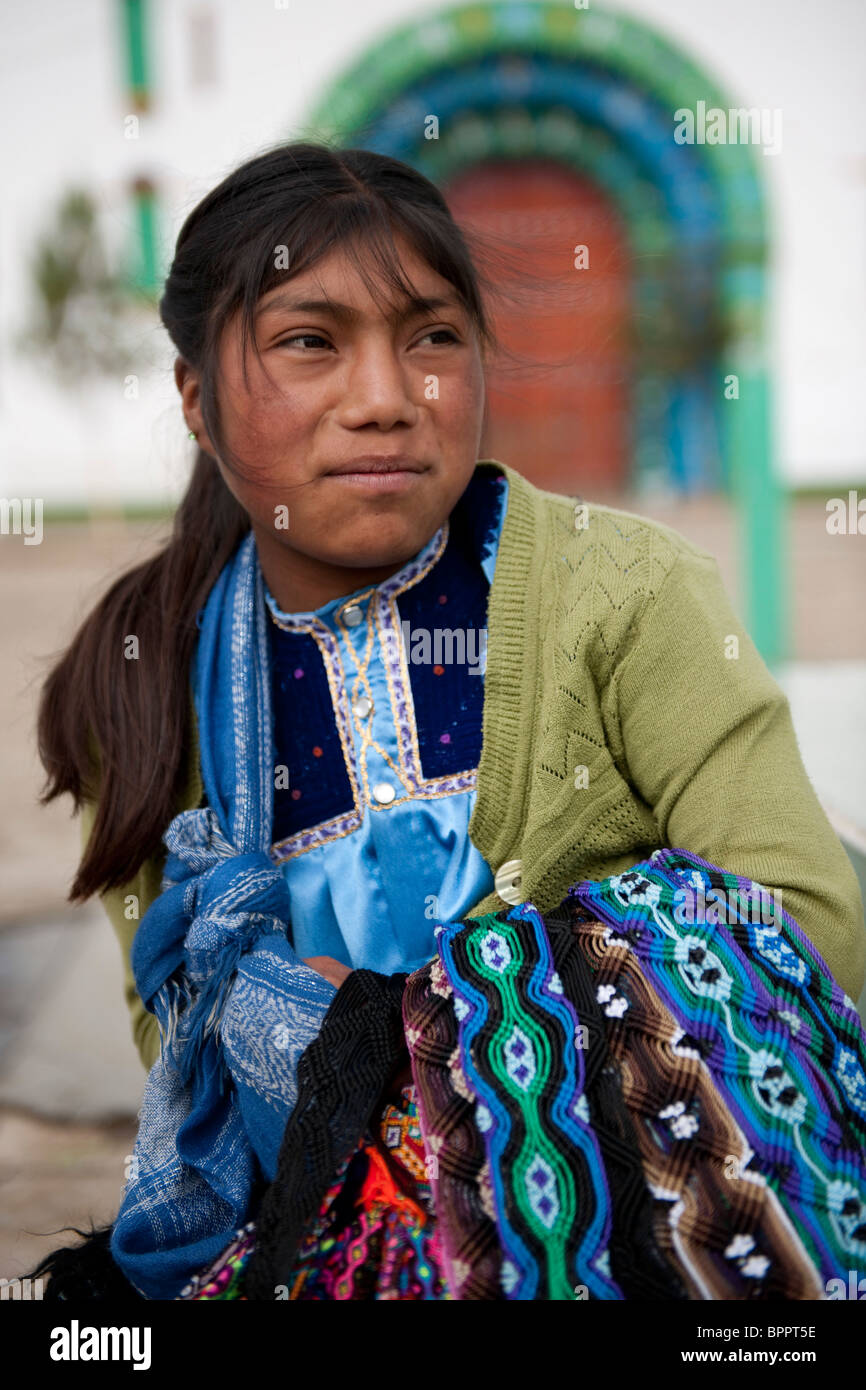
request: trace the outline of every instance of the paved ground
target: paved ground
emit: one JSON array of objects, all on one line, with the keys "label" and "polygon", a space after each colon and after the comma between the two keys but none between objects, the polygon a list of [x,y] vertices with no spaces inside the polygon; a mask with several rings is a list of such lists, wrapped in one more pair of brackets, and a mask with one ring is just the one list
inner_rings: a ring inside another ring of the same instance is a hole
[{"label": "paved ground", "polygon": [[32,1114],[4,1107],[0,1112],[0,1277],[8,1280],[28,1274],[45,1254],[66,1244],[78,1244],[78,1236],[66,1228],[75,1227],[82,1231],[112,1221],[116,1214],[125,1177],[125,1160],[132,1151],[137,1125],[133,1118],[106,1124],[68,1124],[48,1121]]},{"label": "paved ground", "polygon": [[[112,575],[150,553],[166,530],[161,524],[106,523],[47,527],[41,547],[25,547],[17,537],[0,537],[0,644],[5,655],[0,682],[0,763],[6,795],[0,813],[0,871],[4,888],[0,911],[0,1279],[26,1272],[42,1253],[64,1242],[60,1226],[110,1220],[119,1202],[125,1158],[131,1151],[144,1076],[130,1039],[122,996],[119,948],[99,903],[73,909],[64,901],[78,858],[78,827],[65,806],[40,807],[36,800],[42,780],[32,732],[37,693],[52,654],[60,651]],[[819,792],[856,836],[866,828],[866,622],[862,616],[866,581],[866,538],[827,536],[823,502],[796,504],[791,515],[794,664],[780,675],[792,702],[803,758]],[[718,499],[666,505],[620,501],[616,505],[654,515],[715,552],[732,595],[737,591],[737,525],[729,508]]]}]

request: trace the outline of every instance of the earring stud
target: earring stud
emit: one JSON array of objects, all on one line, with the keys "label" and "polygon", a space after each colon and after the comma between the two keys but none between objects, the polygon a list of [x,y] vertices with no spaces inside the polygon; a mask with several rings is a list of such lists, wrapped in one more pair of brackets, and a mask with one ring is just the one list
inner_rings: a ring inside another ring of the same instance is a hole
[{"label": "earring stud", "polygon": [[190,430],[188,433],[188,437],[191,439],[197,439],[197,432]]}]

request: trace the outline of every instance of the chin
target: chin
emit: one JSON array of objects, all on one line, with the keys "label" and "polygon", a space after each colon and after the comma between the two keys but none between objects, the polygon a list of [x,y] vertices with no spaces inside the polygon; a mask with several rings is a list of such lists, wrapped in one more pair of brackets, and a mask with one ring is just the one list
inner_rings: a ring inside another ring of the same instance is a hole
[{"label": "chin", "polygon": [[336,562],[348,568],[363,570],[373,570],[385,568],[397,569],[411,559],[424,546],[425,540],[416,545],[412,544],[388,548],[380,547],[367,549],[354,549],[350,555]]},{"label": "chin", "polygon": [[427,527],[419,523],[418,518],[380,517],[375,519],[369,529],[365,526],[363,534],[357,535],[350,543],[346,557],[341,563],[352,566],[369,568],[392,564],[400,564],[409,559],[423,547],[436,531],[437,524]]}]

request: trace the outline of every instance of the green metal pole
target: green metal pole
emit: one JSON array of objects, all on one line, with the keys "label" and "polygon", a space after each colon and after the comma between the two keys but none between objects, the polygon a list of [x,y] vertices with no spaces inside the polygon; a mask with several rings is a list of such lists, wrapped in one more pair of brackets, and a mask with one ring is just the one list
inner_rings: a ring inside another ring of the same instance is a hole
[{"label": "green metal pole", "polygon": [[730,370],[738,379],[739,399],[725,400],[732,496],[737,509],[740,564],[743,586],[744,621],[768,666],[775,667],[789,656],[787,571],[785,538],[786,520],[783,495],[773,463],[773,432],[769,373],[763,363],[755,363],[751,355],[735,357]]},{"label": "green metal pole", "polygon": [[127,81],[136,109],[145,110],[149,101],[149,86],[148,57],[146,37],[147,20],[146,11],[146,0],[122,0],[123,22],[126,46],[127,64]]},{"label": "green metal pole", "polygon": [[154,187],[148,180],[140,179],[135,181],[134,190],[138,228],[138,262],[135,275],[136,282],[141,290],[148,294],[154,294],[159,286],[159,273],[157,247],[156,208],[156,199]]}]

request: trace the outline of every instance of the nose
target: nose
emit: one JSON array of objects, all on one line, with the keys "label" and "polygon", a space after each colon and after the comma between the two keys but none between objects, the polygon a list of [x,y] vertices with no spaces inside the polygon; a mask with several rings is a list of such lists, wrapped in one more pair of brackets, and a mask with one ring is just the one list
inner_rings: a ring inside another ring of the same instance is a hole
[{"label": "nose", "polygon": [[372,424],[385,431],[401,423],[411,427],[417,422],[419,410],[412,398],[411,376],[408,369],[400,360],[391,342],[375,337],[358,346],[348,364],[336,418],[345,428],[353,429]]}]

